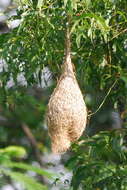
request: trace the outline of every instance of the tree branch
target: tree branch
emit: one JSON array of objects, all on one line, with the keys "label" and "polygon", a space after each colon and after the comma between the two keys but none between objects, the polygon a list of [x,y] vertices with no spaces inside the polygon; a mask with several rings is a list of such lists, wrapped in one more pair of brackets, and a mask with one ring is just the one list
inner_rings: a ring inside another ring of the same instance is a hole
[{"label": "tree branch", "polygon": [[29,141],[31,145],[32,146],[35,153],[36,158],[40,165],[40,166],[44,166],[43,165],[41,158],[41,154],[38,148],[37,143],[37,142],[30,129],[27,125],[23,123],[22,126],[21,126],[24,132],[27,137],[27,138]]},{"label": "tree branch", "polygon": [[[21,126],[21,127],[25,134],[33,149],[35,154],[35,156],[37,160],[41,167],[43,167],[44,166],[42,161],[41,158],[41,154],[38,148],[37,143],[37,142],[30,129],[24,122]],[[43,176],[39,176],[40,181],[41,181],[44,185],[45,181]]]}]

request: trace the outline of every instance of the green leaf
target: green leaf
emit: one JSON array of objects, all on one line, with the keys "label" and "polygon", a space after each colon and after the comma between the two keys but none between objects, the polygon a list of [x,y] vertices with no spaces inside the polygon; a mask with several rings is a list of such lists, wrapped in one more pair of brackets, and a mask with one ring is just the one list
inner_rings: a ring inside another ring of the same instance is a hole
[{"label": "green leaf", "polygon": [[122,73],[120,77],[126,84],[127,86],[127,74],[126,73]]},{"label": "green leaf", "polygon": [[52,178],[56,175],[55,174],[48,172],[40,168],[27,164],[23,163],[9,162],[4,164],[6,165],[4,166],[12,168],[17,168],[31,171],[35,172],[40,175],[48,177],[50,179],[54,179]]},{"label": "green leaf", "polygon": [[82,35],[83,34],[79,34],[76,39],[76,43],[78,48],[80,47],[80,43]]},{"label": "green leaf", "polygon": [[97,14],[93,13],[83,13],[79,16],[74,18],[76,18],[76,20],[77,20],[85,18],[94,18],[96,22],[97,22],[100,27],[101,28],[102,28],[107,31],[109,31],[110,28],[107,24],[105,20],[102,16],[98,16]]},{"label": "green leaf", "polygon": [[85,0],[87,8],[91,5],[91,0]]},{"label": "green leaf", "polygon": [[68,0],[64,0],[64,4],[65,8],[68,2]]},{"label": "green leaf", "polygon": [[74,32],[76,27],[79,23],[81,21],[77,20],[76,20],[71,29],[70,33],[73,33]]},{"label": "green leaf", "polygon": [[0,149],[0,152],[6,153],[9,157],[21,158],[25,157],[27,153],[26,154],[26,150],[22,147],[16,146],[9,146],[3,149]]},{"label": "green leaf", "polygon": [[77,10],[77,2],[79,1],[75,0],[71,0],[72,5],[72,9],[73,9]]},{"label": "green leaf", "polygon": [[18,181],[22,184],[23,184],[26,189],[29,190],[47,190],[47,187],[41,184],[31,177],[28,176],[24,174],[22,174],[18,172],[14,172],[6,170],[0,170],[0,172],[5,174],[5,175],[9,176],[14,180]]},{"label": "green leaf", "polygon": [[41,8],[43,5],[43,0],[38,0],[37,7],[37,8],[41,9]]}]

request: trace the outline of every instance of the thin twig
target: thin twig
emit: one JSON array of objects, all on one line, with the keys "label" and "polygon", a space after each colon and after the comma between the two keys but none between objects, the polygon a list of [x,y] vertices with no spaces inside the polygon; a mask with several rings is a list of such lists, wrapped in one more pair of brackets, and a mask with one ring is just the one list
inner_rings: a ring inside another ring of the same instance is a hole
[{"label": "thin twig", "polygon": [[[27,138],[29,141],[31,145],[32,146],[35,153],[36,158],[41,167],[43,167],[44,166],[41,159],[41,154],[38,148],[37,143],[37,142],[30,129],[24,122],[21,126],[24,132],[27,137]],[[45,182],[44,177],[41,175],[38,176],[40,180],[44,185]]]},{"label": "thin twig", "polygon": [[111,38],[112,39],[108,41],[110,41],[114,40],[113,39],[117,37],[123,33],[127,31],[127,28],[121,31],[117,34]]},{"label": "thin twig", "polygon": [[116,80],[115,81],[109,89],[108,93],[107,93],[102,102],[99,106],[96,111],[88,115],[88,117],[89,117],[96,114],[101,108],[105,102],[108,96],[115,85],[117,83],[118,79]]}]

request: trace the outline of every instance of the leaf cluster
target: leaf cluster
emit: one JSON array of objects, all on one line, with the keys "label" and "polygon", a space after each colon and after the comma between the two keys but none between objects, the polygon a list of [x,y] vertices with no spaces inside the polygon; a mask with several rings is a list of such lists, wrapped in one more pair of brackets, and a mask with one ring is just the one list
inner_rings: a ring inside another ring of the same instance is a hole
[{"label": "leaf cluster", "polygon": [[[33,189],[42,190],[46,190],[47,188],[46,186],[40,183],[34,178],[26,174],[27,171],[31,171],[39,175],[44,176],[50,179],[53,179],[53,174],[50,173],[38,167],[28,164],[21,162],[17,162],[12,159],[19,159],[19,161],[22,157],[26,156],[26,152],[24,148],[23,147],[15,146],[8,146],[10,147],[2,148],[0,150],[0,174],[1,174],[0,178],[1,182],[3,179],[7,179],[7,182],[11,182],[11,180],[17,182],[17,181],[21,183],[22,184],[22,188],[29,190],[35,190]],[[3,185],[3,183],[0,184]]]},{"label": "leaf cluster", "polygon": [[79,145],[73,145],[74,156],[69,159],[67,163],[67,167],[73,170],[73,175],[72,179],[71,184],[74,190],[80,189],[86,189],[90,190],[95,189],[108,190],[114,188],[112,189],[121,190],[126,190],[127,185],[126,182],[127,165],[126,162],[127,158],[127,154],[126,139],[127,131],[126,129],[124,130],[116,130],[108,132],[101,132],[91,138],[87,138]]}]

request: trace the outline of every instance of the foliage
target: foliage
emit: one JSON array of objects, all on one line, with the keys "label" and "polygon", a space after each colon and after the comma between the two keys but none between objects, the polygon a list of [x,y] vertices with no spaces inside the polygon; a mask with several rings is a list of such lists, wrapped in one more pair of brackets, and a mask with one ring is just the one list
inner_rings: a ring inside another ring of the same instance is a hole
[{"label": "foliage", "polygon": [[[33,150],[22,128],[22,123],[26,123],[37,141],[36,148],[43,154],[49,151],[49,139],[44,125],[46,105],[52,90],[52,87],[43,88],[41,92],[36,88],[41,86],[41,75],[44,67],[46,66],[51,70],[54,80],[60,75],[64,54],[64,45],[67,20],[67,15],[70,15],[71,19],[70,29],[71,33],[71,37],[72,59],[76,69],[77,78],[79,83],[89,110],[95,111],[104,99],[113,83],[118,80],[108,96],[101,109],[98,113],[91,118],[88,128],[91,135],[91,126],[97,126],[95,133],[100,130],[105,130],[105,125],[104,121],[107,117],[106,130],[111,128],[108,116],[112,110],[119,113],[124,127],[126,126],[127,108],[127,68],[126,64],[127,46],[127,30],[126,26],[127,20],[127,5],[126,0],[63,0],[65,1],[57,0],[37,0],[15,0],[17,3],[17,14],[8,18],[8,24],[17,19],[21,20],[19,26],[15,28],[8,33],[0,34],[0,60],[6,64],[0,67],[0,142],[1,146],[0,153],[0,159],[1,165],[0,172],[4,183],[4,176],[8,176],[12,179],[22,181],[27,189],[40,189],[40,184],[33,179],[24,175],[23,171],[31,170],[40,175],[51,177],[44,170],[30,166],[31,161],[36,160]],[[84,188],[89,189],[126,189],[126,149],[125,142],[126,130],[120,130],[104,133],[100,133],[93,137],[83,137],[84,142],[80,145],[74,145],[74,155],[66,165],[73,170],[72,187],[75,190]],[[24,157],[27,152],[26,158],[23,158],[25,163],[20,163],[16,160],[15,162],[10,159],[17,155],[17,159]],[[26,84],[21,85],[18,79],[21,73]],[[13,81],[13,87],[8,88],[10,81]],[[14,145],[19,145],[18,150]],[[26,151],[21,148],[25,146]],[[104,117],[101,116],[104,111]]]},{"label": "foliage", "polygon": [[[118,0],[112,1],[111,0],[95,1],[88,0],[78,1],[65,0],[64,2],[60,1],[39,1],[35,3],[35,1],[20,1],[17,12],[17,16],[10,17],[10,20],[20,19],[21,21],[20,25],[10,33],[1,35],[0,39],[1,45],[1,57],[6,61],[8,69],[1,74],[1,80],[4,87],[11,76],[17,85],[17,76],[21,71],[24,75],[28,85],[31,85],[37,83],[41,80],[40,77],[43,67],[48,65],[53,72],[56,73],[63,59],[64,51],[64,40],[67,18],[67,14],[71,15],[72,50],[72,57],[78,72],[79,78],[79,82],[81,83],[81,87],[86,86],[94,85],[95,86],[94,90],[98,89],[98,91],[104,90],[106,91],[111,85],[111,81],[118,77],[121,79],[117,88],[117,94],[112,93],[112,97],[113,103],[119,104],[119,95],[126,101],[125,97],[126,95],[126,73],[125,75],[126,67],[126,25],[127,19],[126,6],[126,2]],[[122,85],[123,89],[120,89],[119,85]]]},{"label": "foliage", "polygon": [[82,189],[86,189],[90,190],[95,189],[107,190],[112,189],[121,190],[125,190],[127,189],[126,178],[127,170],[127,166],[126,159],[127,161],[127,156],[126,139],[127,131],[126,129],[124,130],[116,130],[109,132],[101,132],[91,138],[87,138],[79,145],[73,145],[74,156],[70,158],[67,163],[67,167],[73,170],[73,176],[71,184],[73,188],[73,190]]},{"label": "foliage", "polygon": [[[30,165],[22,162],[16,162],[12,160],[12,158],[19,159],[20,159],[25,156],[26,156],[26,151],[22,147],[14,146],[10,146],[2,149],[0,149],[0,162],[1,168],[0,166],[0,171],[1,177],[0,175],[1,181],[4,176],[8,177],[9,176],[11,180],[19,181],[23,186],[24,187],[29,190],[35,190],[33,189],[42,190],[46,190],[47,188],[46,186],[41,184],[31,177],[25,174],[24,175],[24,171],[31,171],[36,172],[34,173],[50,178],[48,179],[53,179],[53,174],[51,174],[40,168],[33,166]],[[19,169],[19,171],[18,171],[14,169]]]}]

